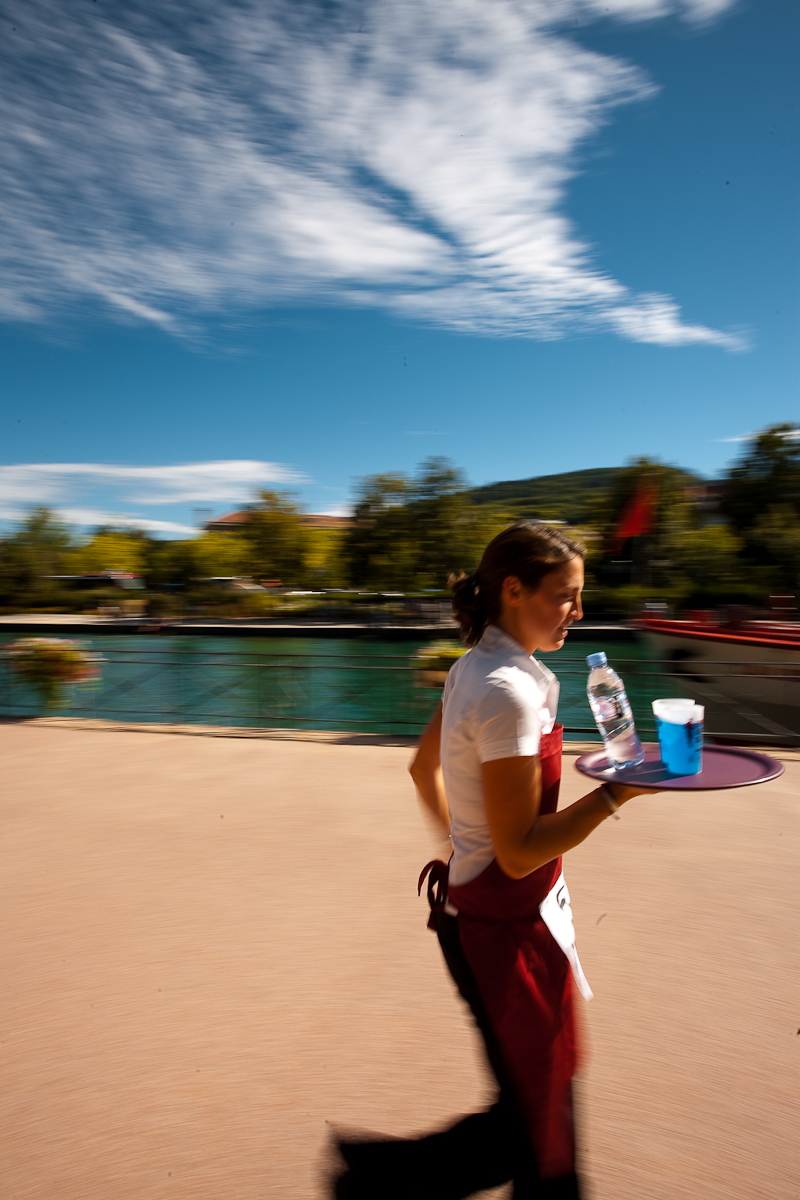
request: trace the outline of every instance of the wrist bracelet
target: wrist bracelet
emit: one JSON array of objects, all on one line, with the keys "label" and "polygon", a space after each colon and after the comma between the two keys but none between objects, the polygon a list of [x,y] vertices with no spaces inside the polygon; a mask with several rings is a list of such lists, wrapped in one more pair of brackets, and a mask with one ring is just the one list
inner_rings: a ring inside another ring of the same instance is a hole
[{"label": "wrist bracelet", "polygon": [[610,813],[616,820],[620,820],[618,813],[619,805],[614,798],[609,788],[604,784],[598,789]]}]

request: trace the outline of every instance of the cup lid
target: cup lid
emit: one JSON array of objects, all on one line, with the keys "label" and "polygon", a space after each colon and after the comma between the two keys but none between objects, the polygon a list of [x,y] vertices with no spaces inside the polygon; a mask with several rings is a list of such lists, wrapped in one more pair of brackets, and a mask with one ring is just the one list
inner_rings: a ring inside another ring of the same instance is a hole
[{"label": "cup lid", "polygon": [[652,708],[655,716],[661,720],[669,723],[679,724],[698,723],[704,721],[704,706],[695,704],[694,701],[684,701],[677,703],[673,701],[657,700],[652,702]]}]

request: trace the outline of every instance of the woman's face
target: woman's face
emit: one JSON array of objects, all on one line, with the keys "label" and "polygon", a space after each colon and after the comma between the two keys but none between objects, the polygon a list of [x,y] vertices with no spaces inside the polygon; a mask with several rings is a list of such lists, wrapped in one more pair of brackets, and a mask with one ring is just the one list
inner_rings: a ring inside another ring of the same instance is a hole
[{"label": "woman's face", "polygon": [[537,649],[545,652],[558,650],[563,645],[570,625],[584,616],[580,598],[584,582],[584,566],[581,557],[575,557],[546,575],[535,590],[525,588],[515,576],[505,579],[503,587],[503,618],[500,623],[532,654]]}]

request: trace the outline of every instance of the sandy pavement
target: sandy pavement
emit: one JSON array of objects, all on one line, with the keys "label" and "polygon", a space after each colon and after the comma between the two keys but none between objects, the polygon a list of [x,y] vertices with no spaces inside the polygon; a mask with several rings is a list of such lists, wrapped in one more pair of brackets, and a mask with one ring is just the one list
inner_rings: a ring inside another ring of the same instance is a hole
[{"label": "sandy pavement", "polygon": [[[400,1133],[425,1130],[484,1102],[488,1086],[471,1026],[446,976],[415,885],[419,869],[438,847],[414,801],[403,746],[67,729],[25,723],[0,725],[2,759],[1,972],[0,1200],[306,1200],[323,1196],[324,1149],[332,1123]],[[796,1200],[800,1192],[800,761],[791,761],[783,778],[760,788],[634,801],[566,859],[581,957],[596,998],[583,1008],[589,1052],[580,1085],[585,1177],[590,1200]],[[565,801],[588,790],[565,756]]]}]

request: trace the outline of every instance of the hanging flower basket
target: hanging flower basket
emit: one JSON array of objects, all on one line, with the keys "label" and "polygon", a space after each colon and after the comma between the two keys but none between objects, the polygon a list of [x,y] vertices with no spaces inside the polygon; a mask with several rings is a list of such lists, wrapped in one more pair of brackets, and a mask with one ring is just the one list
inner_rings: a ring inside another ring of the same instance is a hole
[{"label": "hanging flower basket", "polygon": [[29,684],[39,692],[45,707],[50,708],[57,706],[62,697],[64,688],[69,685],[90,683],[99,679],[102,656],[92,651],[86,642],[75,640],[54,638],[34,637],[18,639],[3,648],[2,653],[12,674]]},{"label": "hanging flower basket", "polygon": [[415,686],[426,688],[442,688],[452,665],[465,653],[465,647],[453,642],[441,642],[432,644],[416,651],[414,658],[416,667],[414,676]]}]

